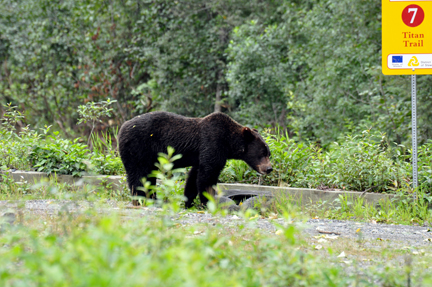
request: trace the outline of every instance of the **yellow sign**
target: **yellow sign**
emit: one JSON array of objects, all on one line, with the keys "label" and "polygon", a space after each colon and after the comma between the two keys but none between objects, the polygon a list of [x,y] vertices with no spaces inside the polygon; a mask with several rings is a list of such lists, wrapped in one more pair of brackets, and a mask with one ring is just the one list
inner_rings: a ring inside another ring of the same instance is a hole
[{"label": "yellow sign", "polygon": [[406,0],[382,0],[382,68],[383,74],[388,75],[427,74],[432,74],[432,0],[404,1]]}]

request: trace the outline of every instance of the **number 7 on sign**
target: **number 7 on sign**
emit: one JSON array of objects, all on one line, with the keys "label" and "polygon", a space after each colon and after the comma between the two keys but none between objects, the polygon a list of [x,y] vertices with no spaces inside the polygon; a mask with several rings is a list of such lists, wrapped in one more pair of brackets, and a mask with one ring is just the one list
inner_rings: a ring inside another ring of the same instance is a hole
[{"label": "number 7 on sign", "polygon": [[405,25],[409,26],[410,27],[416,27],[420,25],[423,22],[424,18],[424,10],[418,5],[412,4],[407,6],[406,6],[402,12],[402,19]]},{"label": "number 7 on sign", "polygon": [[409,8],[408,11],[408,13],[414,12],[413,16],[412,17],[410,22],[411,24],[414,23],[415,18],[418,10],[418,8]]}]

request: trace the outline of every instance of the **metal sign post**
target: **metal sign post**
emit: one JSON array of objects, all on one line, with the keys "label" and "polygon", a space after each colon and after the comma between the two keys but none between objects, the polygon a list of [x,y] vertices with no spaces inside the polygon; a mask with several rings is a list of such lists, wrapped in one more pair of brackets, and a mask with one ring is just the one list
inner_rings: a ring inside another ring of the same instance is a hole
[{"label": "metal sign post", "polygon": [[414,197],[417,198],[416,191],[418,187],[417,144],[417,122],[416,99],[416,75],[432,74],[432,0],[382,0],[382,72],[386,75],[411,75],[412,118],[412,165],[413,179],[412,187],[414,191]]},{"label": "metal sign post", "polygon": [[417,156],[417,125],[416,104],[416,75],[414,74],[412,75],[411,76],[411,87],[412,109],[412,160],[413,178],[413,182],[414,198],[417,199],[416,192],[416,190],[418,186],[418,177]]}]

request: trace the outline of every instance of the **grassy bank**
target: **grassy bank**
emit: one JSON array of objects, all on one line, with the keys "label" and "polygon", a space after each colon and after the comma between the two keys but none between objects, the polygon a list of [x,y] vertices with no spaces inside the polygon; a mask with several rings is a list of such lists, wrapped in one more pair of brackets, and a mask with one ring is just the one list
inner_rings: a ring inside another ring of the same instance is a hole
[{"label": "grassy bank", "polygon": [[[312,239],[304,235],[301,228],[301,219],[312,217],[347,219],[354,215],[361,219],[391,223],[401,219],[403,214],[419,219],[420,213],[404,213],[400,205],[391,204],[386,208],[378,209],[342,198],[338,209],[324,204],[314,206],[300,205],[289,198],[279,198],[269,209],[260,215],[252,210],[235,214],[238,224],[205,223],[199,222],[188,225],[174,219],[188,213],[205,213],[201,210],[182,211],[181,175],[172,174],[170,169],[163,169],[165,165],[160,165],[159,171],[155,175],[163,181],[154,191],[158,194],[159,202],[143,201],[147,205],[157,204],[154,215],[126,212],[125,205],[131,201],[127,194],[113,194],[108,187],[86,185],[79,187],[47,182],[34,185],[26,183],[1,182],[3,192],[7,187],[10,194],[2,194],[1,199],[13,199],[18,201],[18,208],[12,211],[13,225],[8,224],[10,210],[1,209],[0,253],[0,286],[275,286],[412,286],[427,286],[432,283],[432,277],[429,271],[431,249],[395,248],[385,242],[372,243],[374,248],[366,248],[364,240],[337,240],[321,238]],[[66,208],[52,213],[34,212],[19,207],[25,204],[24,200],[40,198],[78,201],[85,200],[91,202],[93,207],[85,211],[71,212]],[[259,217],[274,221],[275,231],[270,232],[256,228]],[[211,200],[207,211],[216,219],[227,215],[226,210],[219,210]],[[99,208],[105,208],[106,199],[116,200],[117,208],[101,214]],[[171,158],[169,154],[163,157],[168,164]],[[386,221],[376,218],[384,218],[386,213]]]},{"label": "grassy bank", "polygon": [[[427,250],[407,263],[398,266],[398,260],[389,263],[388,259],[411,254],[409,250],[391,251],[384,246],[382,251],[365,251],[361,244],[355,242],[329,246],[323,249],[302,239],[301,229],[290,223],[290,217],[285,218],[286,225],[277,225],[277,233],[269,233],[253,228],[255,217],[249,218],[245,214],[245,223],[236,227],[210,224],[183,225],[169,219],[175,212],[165,207],[155,218],[144,218],[126,219],[115,213],[109,216],[102,216],[91,209],[83,213],[72,214],[65,211],[55,215],[42,215],[19,213],[13,226],[3,224],[0,236],[0,285],[5,286],[197,286],[405,286],[408,278],[417,286],[427,286],[432,278],[429,273],[423,272],[427,266]],[[355,260],[359,255],[374,258],[374,263],[365,268]],[[342,251],[356,256],[347,259],[340,255]]]},{"label": "grassy bank", "polygon": [[[349,190],[375,192],[411,192],[411,166],[410,150],[400,145],[389,143],[385,135],[372,130],[347,135],[323,150],[317,143],[297,142],[278,130],[262,132],[270,148],[272,154],[271,159],[274,171],[265,177],[261,177],[243,162],[232,160],[228,162],[220,177],[220,182],[257,183],[266,185]],[[79,175],[90,174],[124,175],[124,170],[116,148],[114,137],[107,133],[97,136],[92,134],[88,140],[77,139],[71,140],[62,138],[60,134],[46,127],[40,131],[33,130],[29,127],[24,127],[17,133],[14,126],[22,116],[13,107],[8,106],[0,130],[0,169],[35,170],[50,173]],[[432,141],[420,146],[418,159],[420,188],[427,194],[432,188]]]}]

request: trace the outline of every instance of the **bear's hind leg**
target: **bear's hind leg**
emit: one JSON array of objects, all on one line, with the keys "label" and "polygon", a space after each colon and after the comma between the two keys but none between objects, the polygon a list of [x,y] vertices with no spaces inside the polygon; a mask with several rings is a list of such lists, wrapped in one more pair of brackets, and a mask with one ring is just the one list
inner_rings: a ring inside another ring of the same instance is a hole
[{"label": "bear's hind leg", "polygon": [[[146,193],[143,189],[143,185],[142,181],[144,178],[151,183],[151,187],[156,185],[156,178],[152,177],[148,177],[148,174],[144,175],[139,174],[134,174],[130,175],[130,173],[127,178],[128,180],[128,184],[131,191],[131,196],[136,196],[146,198],[156,199],[156,195],[155,193],[151,193],[151,190]],[[138,200],[134,199],[132,204],[136,206],[140,205]]]},{"label": "bear's hind leg", "polygon": [[185,206],[187,208],[191,208],[194,200],[198,194],[197,183],[197,179],[198,167],[194,166],[193,166],[190,171],[187,179],[184,192],[184,196],[186,197]]},{"label": "bear's hind leg", "polygon": [[205,207],[209,199],[202,193],[207,192],[211,196],[215,198],[215,191],[213,188],[213,186],[217,185],[218,178],[225,164],[219,166],[215,165],[211,166],[200,166],[197,177],[197,188],[199,192],[200,201]]}]

